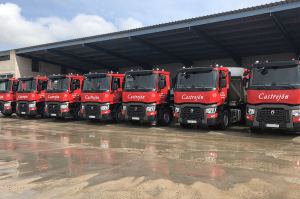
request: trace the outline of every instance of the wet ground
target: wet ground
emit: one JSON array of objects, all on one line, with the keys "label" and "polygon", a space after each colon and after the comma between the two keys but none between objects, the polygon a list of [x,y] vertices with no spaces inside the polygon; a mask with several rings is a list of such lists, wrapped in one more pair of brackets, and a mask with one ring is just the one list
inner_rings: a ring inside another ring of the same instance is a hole
[{"label": "wet ground", "polygon": [[281,198],[300,198],[300,138],[300,134],[280,132],[267,132],[257,135],[252,134],[244,127],[234,127],[229,131],[224,132],[208,130],[188,129],[181,129],[177,127],[152,128],[145,126],[134,126],[123,124],[93,123],[82,121],[58,121],[47,119],[29,119],[7,118],[0,117],[0,198],[134,198]]}]

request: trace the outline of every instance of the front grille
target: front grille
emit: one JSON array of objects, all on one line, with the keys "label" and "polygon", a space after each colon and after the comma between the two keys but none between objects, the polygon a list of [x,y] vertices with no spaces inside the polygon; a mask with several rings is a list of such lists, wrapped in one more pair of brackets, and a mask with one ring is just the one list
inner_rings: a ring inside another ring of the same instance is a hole
[{"label": "front grille", "polygon": [[200,120],[204,118],[204,109],[203,109],[199,107],[185,107],[181,109],[181,118],[185,120],[197,120],[201,119]]},{"label": "front grille", "polygon": [[0,102],[0,111],[3,112],[4,110],[4,106],[3,102]]},{"label": "front grille", "polygon": [[85,107],[85,111],[86,115],[91,116],[96,116],[100,114],[100,106],[96,105],[86,105]]},{"label": "front grille", "polygon": [[286,123],[290,122],[289,116],[289,112],[288,110],[280,109],[260,109],[262,110],[258,110],[257,116],[257,120],[258,122],[262,122],[274,124]]},{"label": "front grille", "polygon": [[18,108],[19,106],[19,112],[23,113],[23,112],[27,113],[29,108],[28,105],[28,103],[21,102],[21,104],[20,102]]},{"label": "front grille", "polygon": [[59,114],[60,112],[60,105],[58,104],[48,104],[48,113],[51,114]]},{"label": "front grille", "polygon": [[130,105],[129,107],[128,105],[127,111],[128,117],[137,117],[142,118],[144,117],[146,113],[145,112],[145,107],[144,107],[140,105]]}]

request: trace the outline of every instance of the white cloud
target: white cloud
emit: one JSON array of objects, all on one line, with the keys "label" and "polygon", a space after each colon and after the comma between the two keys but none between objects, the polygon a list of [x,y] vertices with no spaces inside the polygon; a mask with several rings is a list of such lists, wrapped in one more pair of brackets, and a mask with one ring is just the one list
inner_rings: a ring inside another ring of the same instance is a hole
[{"label": "white cloud", "polygon": [[103,34],[120,30],[124,30],[143,26],[143,24],[134,18],[122,19],[114,23],[106,20],[100,16],[95,15],[79,14],[70,20],[63,19],[58,17],[49,17],[39,18],[33,21],[29,20],[22,16],[21,9],[18,5],[11,3],[0,4],[0,46],[11,46],[11,48],[33,45],[81,37]]},{"label": "white cloud", "polygon": [[138,28],[143,26],[143,24],[139,21],[135,19],[130,17],[131,18],[129,18],[125,20],[123,19],[119,20],[119,21],[118,25],[121,30],[125,30]]}]

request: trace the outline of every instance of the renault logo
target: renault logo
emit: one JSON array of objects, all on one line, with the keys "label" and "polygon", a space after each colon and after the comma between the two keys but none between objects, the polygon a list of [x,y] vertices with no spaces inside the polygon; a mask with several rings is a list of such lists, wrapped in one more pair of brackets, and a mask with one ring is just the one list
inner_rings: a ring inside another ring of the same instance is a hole
[{"label": "renault logo", "polygon": [[138,108],[136,107],[134,109],[136,112]]},{"label": "renault logo", "polygon": [[193,113],[194,111],[194,109],[190,109],[190,113]]},{"label": "renault logo", "polygon": [[270,114],[273,116],[275,114],[275,110],[271,110]]},{"label": "renault logo", "polygon": [[91,109],[92,110],[95,108],[92,106]]}]

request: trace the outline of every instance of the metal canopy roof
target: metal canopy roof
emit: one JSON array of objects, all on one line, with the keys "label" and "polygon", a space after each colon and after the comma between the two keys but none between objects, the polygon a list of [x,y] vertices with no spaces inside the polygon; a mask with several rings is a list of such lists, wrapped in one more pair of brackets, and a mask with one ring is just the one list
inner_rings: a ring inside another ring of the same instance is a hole
[{"label": "metal canopy roof", "polygon": [[78,69],[83,72],[98,68],[102,68],[113,69],[117,67],[128,66],[141,66],[149,69],[152,65],[180,62],[184,65],[192,65],[194,61],[209,59],[232,57],[239,66],[241,63],[241,58],[246,56],[286,52],[293,52],[299,55],[300,47],[300,0],[288,0],[269,4],[217,14],[147,27],[131,30],[65,41],[19,49],[16,50],[17,55],[32,58],[37,60],[61,65],[61,66]]}]

